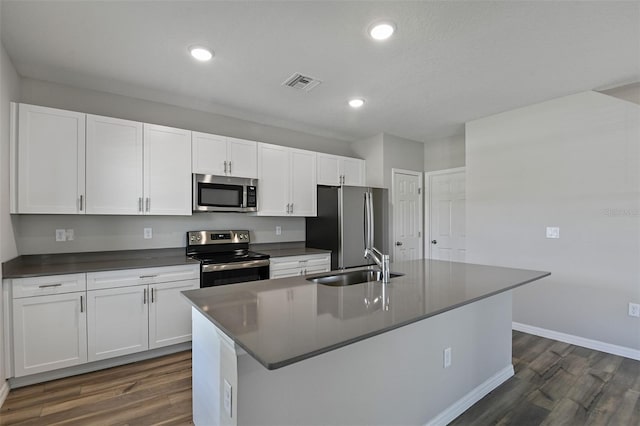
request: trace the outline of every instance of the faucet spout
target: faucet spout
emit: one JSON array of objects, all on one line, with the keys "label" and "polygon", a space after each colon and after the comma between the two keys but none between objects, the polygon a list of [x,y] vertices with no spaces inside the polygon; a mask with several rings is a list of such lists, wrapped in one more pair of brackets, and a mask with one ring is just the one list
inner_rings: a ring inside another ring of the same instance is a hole
[{"label": "faucet spout", "polygon": [[389,264],[390,262],[388,254],[384,254],[374,247],[365,248],[364,257],[372,260],[381,268],[382,276],[382,282],[386,284],[390,282],[390,269]]}]

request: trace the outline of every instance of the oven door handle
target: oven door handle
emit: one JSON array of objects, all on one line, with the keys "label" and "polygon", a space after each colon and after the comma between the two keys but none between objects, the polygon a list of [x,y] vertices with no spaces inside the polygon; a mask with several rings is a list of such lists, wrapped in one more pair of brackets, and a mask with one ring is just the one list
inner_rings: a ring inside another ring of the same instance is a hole
[{"label": "oven door handle", "polygon": [[244,262],[239,262],[220,264],[208,264],[202,265],[202,273],[207,272],[220,271],[241,269],[262,267],[265,266],[269,266],[270,262],[269,259],[264,259],[260,260],[255,260]]}]

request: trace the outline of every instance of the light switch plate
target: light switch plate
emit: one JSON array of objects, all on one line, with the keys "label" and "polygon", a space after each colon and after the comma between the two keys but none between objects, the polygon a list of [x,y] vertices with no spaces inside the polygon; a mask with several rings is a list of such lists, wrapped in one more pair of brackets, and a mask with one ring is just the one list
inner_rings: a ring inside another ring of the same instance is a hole
[{"label": "light switch plate", "polygon": [[276,235],[281,235],[282,231],[282,230],[281,226],[276,226]]},{"label": "light switch plate", "polygon": [[66,229],[66,240],[69,241],[73,241],[75,237],[74,233],[74,229]]},{"label": "light switch plate", "polygon": [[558,239],[560,238],[560,234],[559,227],[547,227],[546,230],[546,238],[553,239]]},{"label": "light switch plate", "polygon": [[152,228],[148,227],[149,228],[144,228],[144,239],[152,239]]}]

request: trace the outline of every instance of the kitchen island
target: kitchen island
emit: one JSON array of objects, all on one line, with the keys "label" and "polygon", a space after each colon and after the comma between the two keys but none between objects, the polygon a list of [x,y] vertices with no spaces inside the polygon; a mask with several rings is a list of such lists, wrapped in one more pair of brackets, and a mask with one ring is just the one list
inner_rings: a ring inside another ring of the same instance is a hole
[{"label": "kitchen island", "polygon": [[378,281],[339,287],[311,283],[303,276],[187,291],[183,293],[193,306],[193,389],[194,421],[196,425],[375,424],[445,424],[511,376],[511,289],[550,275],[543,272],[422,259],[392,264],[392,271],[404,274],[385,285]]}]

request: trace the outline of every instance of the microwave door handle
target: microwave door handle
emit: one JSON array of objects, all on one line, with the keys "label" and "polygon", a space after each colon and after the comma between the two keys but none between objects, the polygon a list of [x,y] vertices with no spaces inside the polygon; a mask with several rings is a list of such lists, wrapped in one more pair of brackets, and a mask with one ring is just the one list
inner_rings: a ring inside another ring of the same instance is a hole
[{"label": "microwave door handle", "polygon": [[365,191],[364,196],[364,206],[363,210],[364,214],[363,227],[364,225],[363,234],[364,244],[364,248],[367,249],[369,248],[368,241],[368,205],[367,194]]}]

